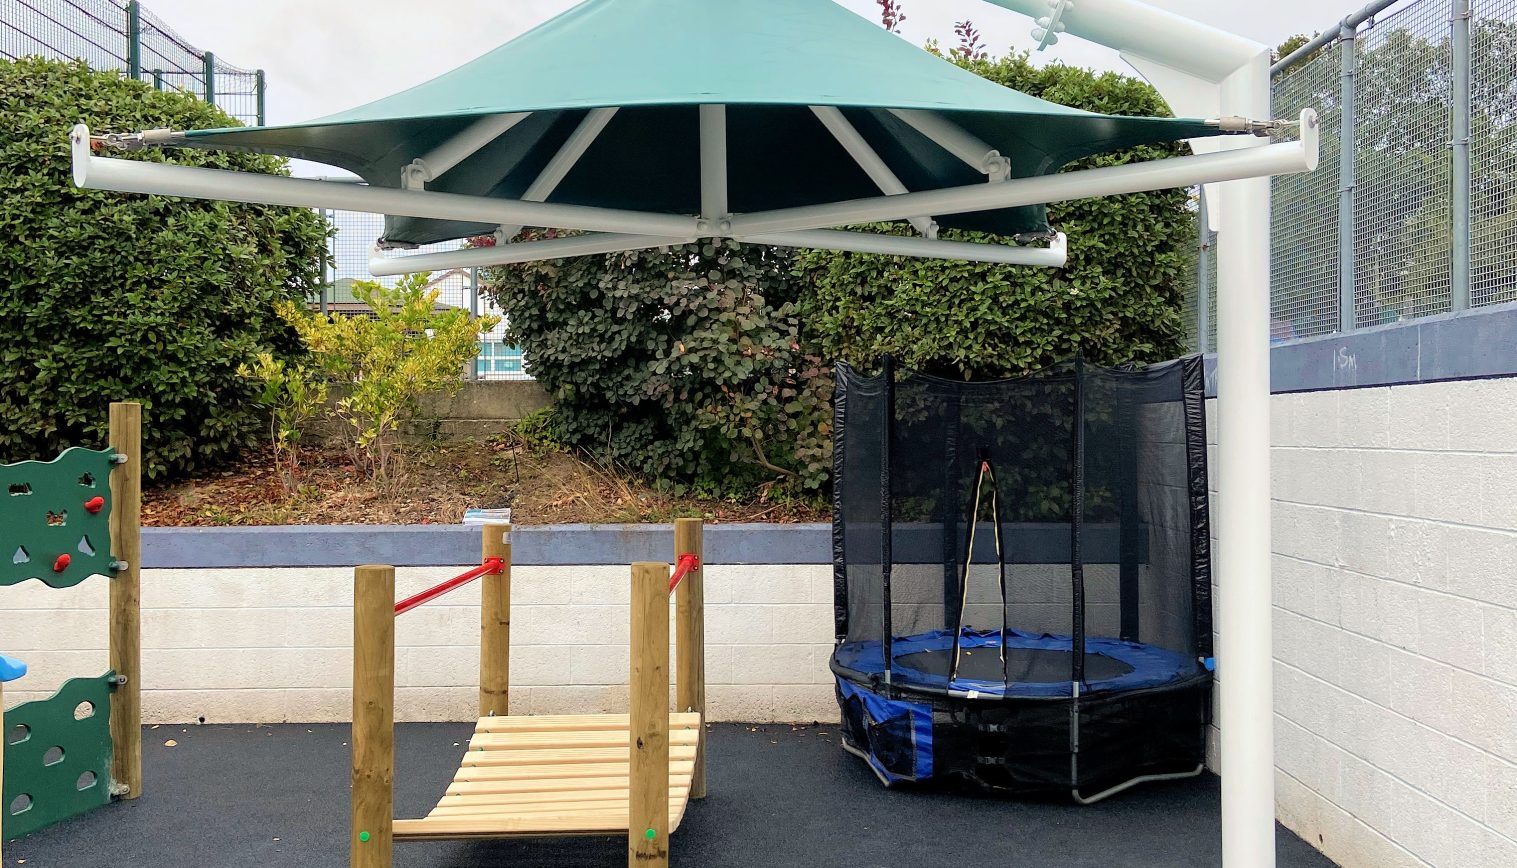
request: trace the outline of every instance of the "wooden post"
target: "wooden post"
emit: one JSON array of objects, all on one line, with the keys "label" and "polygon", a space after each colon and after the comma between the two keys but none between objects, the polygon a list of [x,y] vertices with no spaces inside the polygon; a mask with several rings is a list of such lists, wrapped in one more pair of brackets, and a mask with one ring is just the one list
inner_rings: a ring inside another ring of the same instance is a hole
[{"label": "wooden post", "polygon": [[[696,712],[702,714],[702,725],[699,732],[696,758],[690,793],[690,799],[704,799],[706,792],[704,596],[703,567],[687,574],[676,591],[677,710],[681,712]],[[703,545],[703,522],[699,519],[680,519],[675,522],[675,559],[684,554],[693,553],[704,562]]]},{"label": "wooden post", "polygon": [[140,527],[142,463],[140,403],[111,403],[109,409],[109,445],[126,461],[109,473],[112,502],[109,523],[114,558],[125,564],[109,582],[109,666],[119,680],[112,697],[109,725],[113,746],[111,782],[114,795],[133,800],[142,794],[142,757],[140,632],[140,580],[141,558]]},{"label": "wooden post", "polygon": [[391,566],[357,566],[354,577],[354,669],[352,702],[351,847],[350,868],[391,868],[392,859],[394,748],[395,630],[395,569]]},{"label": "wooden post", "polygon": [[668,585],[670,573],[667,563],[636,563],[632,567],[630,715],[630,794],[628,868],[668,868],[669,851],[669,618]]},{"label": "wooden post", "polygon": [[501,574],[484,576],[482,580],[479,717],[509,715],[509,677],[511,594],[510,583],[511,549],[509,524],[486,524],[483,530],[482,559],[501,558],[505,564]]}]

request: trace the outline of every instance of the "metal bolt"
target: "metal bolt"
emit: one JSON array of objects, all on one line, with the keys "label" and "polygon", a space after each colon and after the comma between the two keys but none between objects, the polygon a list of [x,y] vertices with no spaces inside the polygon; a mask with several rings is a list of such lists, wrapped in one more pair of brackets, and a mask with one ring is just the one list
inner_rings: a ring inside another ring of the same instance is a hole
[{"label": "metal bolt", "polygon": [[129,562],[122,560],[113,560],[110,564],[111,569],[118,572],[127,570],[129,567]]},{"label": "metal bolt", "polygon": [[118,453],[112,457],[112,462],[117,465],[122,465],[128,463],[129,457],[126,455]]}]

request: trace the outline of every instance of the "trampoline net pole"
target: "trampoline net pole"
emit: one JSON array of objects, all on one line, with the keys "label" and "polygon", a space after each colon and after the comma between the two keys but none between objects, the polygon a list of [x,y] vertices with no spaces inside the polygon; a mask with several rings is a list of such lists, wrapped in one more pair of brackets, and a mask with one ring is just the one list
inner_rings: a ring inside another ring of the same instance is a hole
[{"label": "trampoline net pole", "polygon": [[883,360],[883,371],[885,395],[886,430],[882,439],[881,482],[881,556],[884,681],[886,685],[892,684],[893,662],[893,609],[891,584],[893,567],[893,495],[892,479],[894,444],[897,423],[895,373],[895,359],[887,354]]},{"label": "trampoline net pole", "polygon": [[1072,695],[1070,709],[1070,763],[1071,785],[1077,787],[1079,782],[1080,706],[1081,685],[1084,679],[1085,633],[1085,582],[1082,543],[1085,505],[1085,386],[1086,374],[1083,356],[1078,354],[1074,361],[1074,394],[1071,520],[1071,570],[1073,605],[1071,655]]}]

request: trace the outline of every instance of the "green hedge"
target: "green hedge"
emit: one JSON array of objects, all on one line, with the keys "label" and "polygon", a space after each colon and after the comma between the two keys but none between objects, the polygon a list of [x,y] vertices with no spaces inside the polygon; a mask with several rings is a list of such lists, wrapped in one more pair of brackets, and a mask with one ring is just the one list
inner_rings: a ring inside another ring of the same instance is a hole
[{"label": "green hedge", "polygon": [[[237,367],[263,349],[287,354],[298,349],[292,334],[271,308],[275,299],[303,300],[321,284],[327,224],[311,211],[140,196],[76,189],[70,178],[69,129],[80,121],[97,131],[234,126],[231,116],[186,94],[154,91],[150,86],[78,64],[26,59],[0,63],[0,420],[0,461],[48,457],[67,445],[104,442],[108,402],[136,398],[145,402],[145,473],[155,479],[214,466],[232,456],[262,431],[267,417],[254,400],[254,386],[237,376]],[[269,157],[186,150],[148,150],[127,158],[266,173],[285,173],[284,161]]]},{"label": "green hedge", "polygon": [[728,241],[510,266],[489,271],[489,290],[508,318],[508,340],[525,347],[529,370],[556,400],[547,435],[561,443],[582,449],[597,459],[677,489],[745,496],[778,479],[787,490],[814,491],[826,480],[828,451],[814,436],[826,433],[827,380],[821,359],[803,352],[789,252]]}]

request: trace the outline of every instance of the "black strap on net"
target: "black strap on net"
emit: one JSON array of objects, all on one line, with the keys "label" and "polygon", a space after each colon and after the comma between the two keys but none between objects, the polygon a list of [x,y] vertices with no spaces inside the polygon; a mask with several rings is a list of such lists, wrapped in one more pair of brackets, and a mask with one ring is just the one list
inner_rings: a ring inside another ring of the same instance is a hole
[{"label": "black strap on net", "polygon": [[967,537],[962,570],[959,577],[959,605],[953,640],[953,654],[949,680],[950,685],[957,679],[962,650],[961,643],[968,606],[969,579],[973,561],[976,533],[979,524],[982,498],[987,479],[990,485],[989,501],[996,559],[998,565],[1001,620],[999,650],[1004,683],[1007,679],[1006,641],[1007,637],[1006,611],[1007,583],[1001,521],[999,513],[996,478],[993,466],[988,457],[982,453],[979,470],[974,485],[974,494],[967,524]]}]

